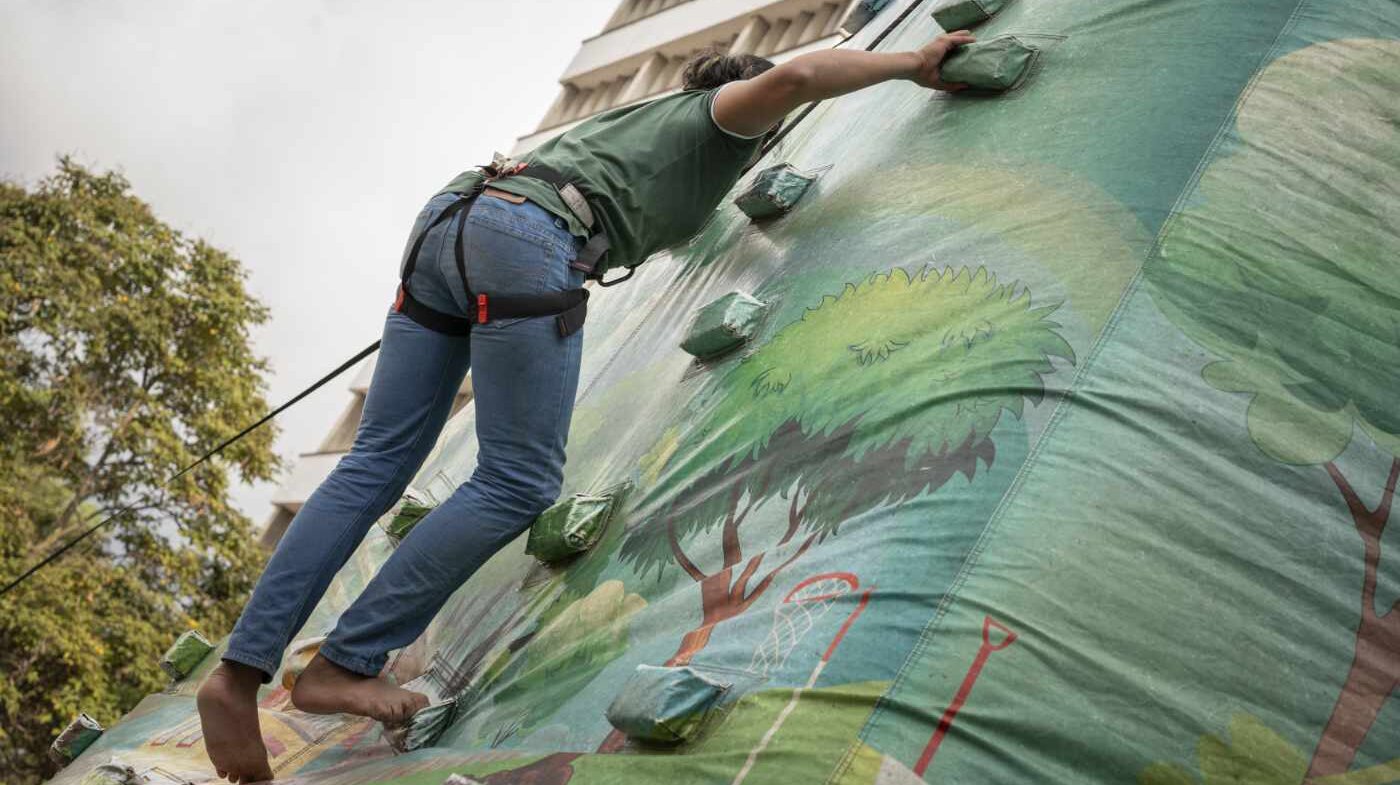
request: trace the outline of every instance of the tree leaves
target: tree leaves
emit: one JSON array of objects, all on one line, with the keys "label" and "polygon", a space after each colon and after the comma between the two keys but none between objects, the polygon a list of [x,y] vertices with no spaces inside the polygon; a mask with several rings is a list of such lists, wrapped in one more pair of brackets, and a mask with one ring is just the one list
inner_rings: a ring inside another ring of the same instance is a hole
[{"label": "tree leaves", "polygon": [[1020,416],[1024,399],[1039,400],[1054,356],[1073,362],[1075,353],[1046,317],[1055,309],[1033,306],[1026,290],[1000,283],[985,269],[906,270],[897,267],[845,286],[837,295],[828,295],[730,370],[701,399],[695,423],[668,444],[664,469],[650,463],[649,475],[659,478],[649,495],[666,503],[665,521],[639,527],[624,544],[621,556],[644,568],[662,566],[671,556],[664,526],[674,526],[680,539],[707,530],[741,509],[778,495],[791,500],[790,516],[805,530],[833,534],[840,523],[858,512],[935,490],[959,471],[971,479],[979,461],[989,465],[995,450],[988,437],[1004,410]]},{"label": "tree leaves", "polygon": [[[1197,757],[1202,776],[1200,785],[1302,785],[1308,763],[1302,753],[1252,715],[1242,713],[1234,715],[1230,721],[1228,739],[1210,734],[1202,735],[1197,746]],[[1196,785],[1197,780],[1178,765],[1166,763],[1155,763],[1144,770],[1138,777],[1138,785]]]},{"label": "tree leaves", "polygon": [[245,292],[243,267],[232,257],[159,221],[118,173],[94,174],[65,157],[56,174],[31,189],[0,182],[0,410],[7,428],[0,452],[0,575],[10,578],[79,532],[126,505],[135,509],[118,517],[102,536],[92,538],[6,596],[0,616],[0,671],[15,675],[0,690],[0,780],[17,783],[36,781],[45,768],[43,749],[72,715],[83,709],[108,723],[162,683],[159,655],[179,633],[195,625],[217,637],[231,626],[262,562],[249,522],[228,501],[230,467],[246,480],[271,478],[276,467],[270,427],[262,429],[167,487],[164,480],[265,411],[263,373],[268,366],[249,347],[249,330],[267,319],[267,310]]},{"label": "tree leaves", "polygon": [[1400,42],[1362,39],[1330,42],[1299,49],[1271,63],[1240,110],[1233,144],[1204,171],[1196,198],[1164,240],[1160,257],[1145,268],[1155,303],[1187,335],[1223,360],[1207,369],[1206,381],[1220,389],[1255,396],[1247,416],[1250,435],[1263,453],[1288,464],[1316,464],[1332,460],[1347,446],[1357,423],[1384,449],[1400,455],[1400,408],[1393,404],[1400,385],[1400,279],[1393,273],[1400,251],[1400,110],[1393,96],[1400,83]]}]

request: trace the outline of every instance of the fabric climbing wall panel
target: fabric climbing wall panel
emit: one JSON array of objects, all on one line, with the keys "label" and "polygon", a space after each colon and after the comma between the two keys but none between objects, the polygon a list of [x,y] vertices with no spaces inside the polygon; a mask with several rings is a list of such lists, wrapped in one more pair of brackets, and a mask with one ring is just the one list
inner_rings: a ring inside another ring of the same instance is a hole
[{"label": "fabric climbing wall panel", "polygon": [[[594,293],[563,494],[593,494],[626,481],[632,487],[594,548],[555,567],[526,555],[523,535],[460,588],[425,635],[393,659],[389,673],[459,698],[457,714],[432,747],[396,757],[373,723],[299,716],[272,687],[263,699],[279,777],[311,783],[441,783],[451,772],[488,783],[1104,783],[1386,783],[1400,781],[1399,564],[1389,515],[1400,468],[1400,184],[1400,4],[1370,0],[1214,2],[1204,0],[1018,0],[977,28],[978,37],[1034,33],[1041,50],[1029,79],[1004,96],[939,95],[899,81],[822,104],[760,163],[827,170],[788,216],[756,224],[727,200],[693,242],[647,262],[630,283]],[[727,687],[686,743],[642,754],[605,716],[637,667],[687,668]],[[212,656],[169,694],[150,698],[57,777],[66,784],[111,755],[198,776],[201,745],[191,697]],[[731,291],[749,292],[767,308],[744,347],[702,364],[679,348],[696,310]],[[476,468],[471,407],[454,418],[409,492],[436,506]],[[908,49],[938,33],[929,2],[885,7],[848,45]],[[299,637],[323,635],[394,547],[376,528]]]}]

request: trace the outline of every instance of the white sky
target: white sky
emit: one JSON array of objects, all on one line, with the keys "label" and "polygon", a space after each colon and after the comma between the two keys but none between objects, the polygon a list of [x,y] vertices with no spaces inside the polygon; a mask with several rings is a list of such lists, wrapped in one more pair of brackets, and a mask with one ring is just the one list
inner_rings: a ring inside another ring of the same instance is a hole
[{"label": "white sky", "polygon": [[[278,404],[378,337],[393,292],[405,237],[422,203],[458,172],[511,148],[516,137],[532,131],[558,92],[557,79],[583,39],[600,31],[616,0],[0,0],[0,175],[30,183],[53,171],[56,155],[69,152],[91,167],[121,169],[162,219],[235,255],[250,272],[249,290],[271,309],[271,321],[255,334],[256,348],[273,363],[268,400]],[[277,451],[286,459],[315,448],[347,402],[350,372],[284,415]],[[236,501],[259,525],[267,518],[274,483],[238,489]]]}]

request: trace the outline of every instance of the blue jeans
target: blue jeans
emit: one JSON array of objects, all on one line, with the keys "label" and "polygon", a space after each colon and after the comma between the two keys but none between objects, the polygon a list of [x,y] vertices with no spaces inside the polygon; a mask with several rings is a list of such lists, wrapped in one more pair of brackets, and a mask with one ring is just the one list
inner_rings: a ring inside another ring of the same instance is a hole
[{"label": "blue jeans", "polygon": [[[567,435],[577,387],[583,331],[561,338],[553,317],[524,317],[477,324],[468,338],[438,334],[391,310],[354,445],[301,508],[278,545],[232,633],[224,659],[258,668],[270,681],[291,638],[301,628],[330,583],[374,523],[394,505],[434,445],[468,369],[472,367],[479,463],[471,478],[419,522],[341,618],[319,651],[331,662],[366,676],[380,673],[390,651],[408,645],[419,636],[451,594],[493,554],[521,534],[560,493]],[[584,283],[583,273],[570,267],[580,244],[554,216],[536,205],[481,196],[468,216],[464,238],[468,276],[475,292],[516,295],[577,288]],[[466,316],[469,305],[454,262],[453,244],[460,216],[434,227],[425,240],[410,287],[417,298],[436,310]],[[421,213],[409,242],[456,198],[439,194]]]}]

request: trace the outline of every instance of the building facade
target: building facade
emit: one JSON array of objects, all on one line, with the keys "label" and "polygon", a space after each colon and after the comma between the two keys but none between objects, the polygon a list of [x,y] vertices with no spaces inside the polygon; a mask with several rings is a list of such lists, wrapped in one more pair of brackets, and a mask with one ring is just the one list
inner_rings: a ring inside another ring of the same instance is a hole
[{"label": "building facade", "polygon": [[623,0],[601,32],[585,40],[560,78],[561,90],[536,129],[518,140],[512,154],[522,154],[601,111],[661,97],[679,89],[683,64],[695,53],[710,46],[731,54],[749,53],[780,62],[806,52],[833,46],[845,36],[843,29],[861,0],[674,0]]}]

